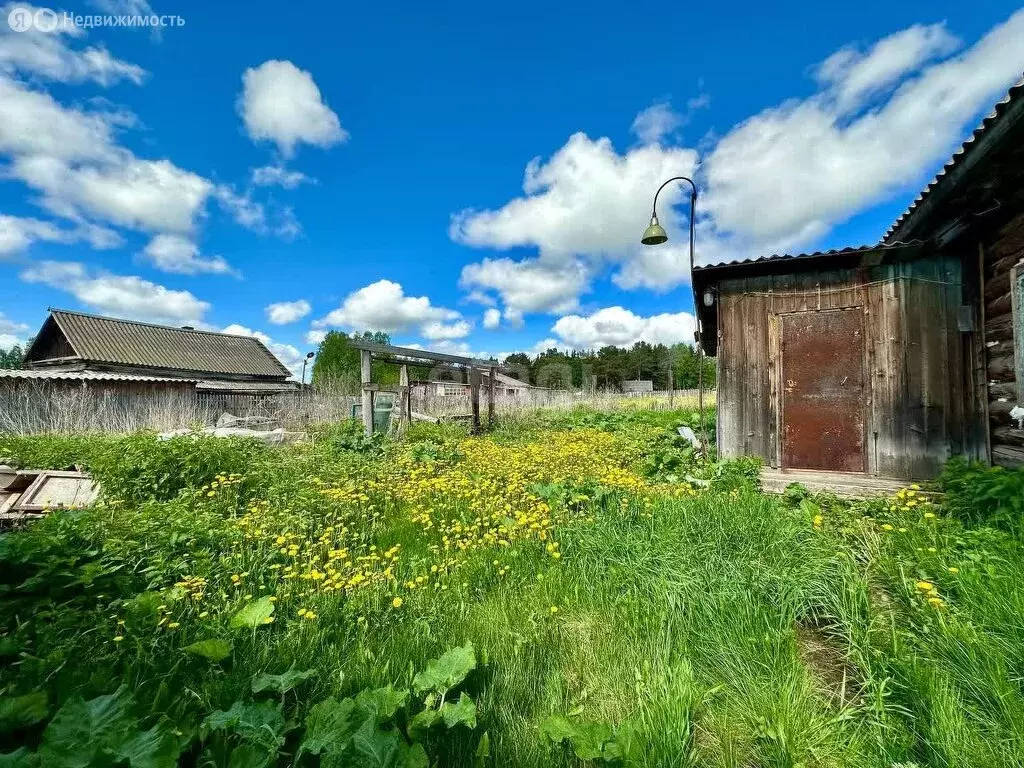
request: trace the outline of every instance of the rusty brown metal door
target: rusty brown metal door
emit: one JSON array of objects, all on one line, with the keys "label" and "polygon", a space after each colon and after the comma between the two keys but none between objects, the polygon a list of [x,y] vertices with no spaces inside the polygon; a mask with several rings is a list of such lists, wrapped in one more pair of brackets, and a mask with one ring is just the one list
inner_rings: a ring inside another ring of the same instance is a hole
[{"label": "rusty brown metal door", "polygon": [[864,428],[865,394],[864,367],[864,323],[862,309],[856,308],[848,310],[813,311],[782,315],[782,468],[862,472],[866,470]]}]

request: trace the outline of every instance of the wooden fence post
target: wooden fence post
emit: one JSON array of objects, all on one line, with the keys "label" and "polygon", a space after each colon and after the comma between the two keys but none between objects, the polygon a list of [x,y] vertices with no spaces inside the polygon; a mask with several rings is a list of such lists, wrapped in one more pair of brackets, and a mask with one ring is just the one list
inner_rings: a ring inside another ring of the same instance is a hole
[{"label": "wooden fence post", "polygon": [[373,392],[370,387],[372,376],[372,365],[371,352],[367,350],[360,350],[361,370],[362,394],[362,414],[365,433],[368,437],[372,435],[373,429],[373,410],[374,404]]},{"label": "wooden fence post", "polygon": [[495,367],[491,366],[489,369],[488,392],[488,424],[493,429],[495,416]]},{"label": "wooden fence post", "polygon": [[469,373],[470,381],[472,416],[472,428],[473,434],[478,434],[480,430],[480,371],[474,366],[470,366],[470,371]]},{"label": "wooden fence post", "polygon": [[411,389],[409,379],[408,366],[404,364],[400,367],[399,390],[399,398],[398,407],[400,420],[406,421],[407,426],[411,421]]}]

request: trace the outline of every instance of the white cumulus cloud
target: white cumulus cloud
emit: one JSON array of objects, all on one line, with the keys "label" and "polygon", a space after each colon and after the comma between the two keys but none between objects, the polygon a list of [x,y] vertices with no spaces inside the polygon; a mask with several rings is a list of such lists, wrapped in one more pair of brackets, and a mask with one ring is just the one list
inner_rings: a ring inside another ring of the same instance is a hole
[{"label": "white cumulus cloud", "polygon": [[269,322],[276,325],[280,325],[289,324],[297,321],[308,315],[312,310],[311,304],[303,299],[299,300],[273,303],[265,307],[265,313]]},{"label": "white cumulus cloud", "polygon": [[695,328],[695,317],[689,313],[664,313],[644,318],[620,306],[613,306],[601,309],[587,316],[575,315],[564,316],[555,323],[551,330],[567,345],[579,349],[594,349],[606,346],[629,347],[640,341],[656,344],[672,345],[678,343],[693,343],[693,335]]},{"label": "white cumulus cloud", "polygon": [[165,272],[191,275],[204,273],[238,275],[222,256],[201,257],[198,247],[190,238],[175,234],[159,234],[152,238],[139,256],[156,268]]},{"label": "white cumulus cloud", "polygon": [[276,341],[266,333],[235,323],[221,329],[222,333],[256,338],[264,344],[268,349],[284,366],[290,370],[295,378],[299,378],[301,374],[304,355],[299,349],[292,345]]},{"label": "white cumulus cloud", "polygon": [[71,294],[83,305],[103,315],[170,325],[202,325],[204,316],[210,307],[209,303],[198,299],[188,291],[174,290],[138,277],[112,274],[92,269],[78,262],[43,261],[24,270],[20,277],[25,282],[42,284]]},{"label": "white cumulus cloud", "polygon": [[0,310],[0,349],[6,349],[16,345],[22,346],[26,343],[29,327],[25,324],[16,322],[10,319]]},{"label": "white cumulus cloud", "polygon": [[415,297],[405,295],[403,286],[390,280],[379,280],[348,295],[341,305],[313,324],[318,328],[333,326],[343,327],[355,331],[382,331],[390,333],[417,331],[428,339],[452,339],[464,337],[470,332],[470,326],[457,311],[435,306],[427,296]]},{"label": "white cumulus cloud", "polygon": [[25,250],[34,242],[38,241],[62,243],[88,242],[93,248],[102,249],[114,247],[120,244],[120,237],[113,231],[103,227],[83,223],[71,228],[61,228],[51,222],[29,217],[17,217],[0,214],[0,257]]},{"label": "white cumulus cloud", "polygon": [[501,319],[501,312],[496,308],[488,308],[485,312],[483,318],[483,327],[489,330],[493,330],[499,327]]},{"label": "white cumulus cloud", "polygon": [[[67,38],[81,37],[85,32],[76,26],[60,23],[53,32],[43,32],[33,28],[23,32],[16,32],[6,23],[0,23],[0,72],[15,73],[69,83],[93,81],[105,87],[123,79],[140,85],[146,76],[145,70],[134,64],[113,57],[102,45],[76,49],[67,45]],[[10,13],[16,8],[24,9],[34,14],[37,8],[26,3],[6,3],[0,9],[0,19],[7,20]],[[57,16],[62,19],[62,11]]]},{"label": "white cumulus cloud", "polygon": [[255,141],[267,140],[275,143],[282,155],[289,157],[298,143],[305,143],[325,149],[344,140],[349,136],[341,126],[339,118],[324,102],[320,91],[309,72],[298,68],[291,61],[269,60],[257,67],[247,69],[243,75],[243,91],[238,101],[238,108],[249,137]]},{"label": "white cumulus cloud", "polygon": [[653,144],[658,143],[664,138],[669,137],[685,123],[684,116],[674,111],[669,102],[658,102],[637,114],[630,129],[643,144]]},{"label": "white cumulus cloud", "polygon": [[[464,209],[451,219],[451,239],[468,246],[494,249],[533,248],[536,252],[523,258],[486,259],[463,269],[461,285],[478,297],[495,291],[512,319],[526,312],[566,313],[610,265],[614,282],[621,287],[666,290],[689,281],[689,255],[687,244],[689,187],[673,184],[662,191],[657,212],[671,239],[669,244],[645,249],[637,241],[648,220],[653,193],[666,178],[679,175],[694,177],[700,187],[697,228],[697,263],[747,257],[812,245],[835,225],[898,192],[910,195],[947,158],[977,115],[991,106],[1024,71],[1024,9],[994,27],[975,44],[957,54],[958,40],[942,25],[908,27],[866,47],[845,46],[813,70],[819,89],[809,97],[769,107],[725,132],[699,165],[696,150],[673,145],[669,140],[685,118],[661,102],[641,112],[632,125],[642,145],[622,152],[608,139],[575,134],[549,158],[536,158],[526,166],[522,194],[491,210]],[[704,108],[709,100],[703,95],[688,102],[687,109]],[[552,283],[533,279],[543,272],[564,278]],[[583,279],[564,279],[574,264]]]},{"label": "white cumulus cloud", "polygon": [[[749,255],[751,250],[784,250],[813,242],[837,223],[902,189],[915,187],[943,161],[962,138],[966,124],[993,104],[1024,69],[1024,11],[1018,11],[962,54],[932,63],[955,43],[942,27],[913,27],[879,41],[865,54],[846,49],[827,60],[818,71],[825,88],[806,100],[788,102],[755,115],[725,135],[706,160],[707,195],[703,198],[704,210],[710,213],[719,234],[735,239],[735,245]],[[862,101],[870,95],[870,105],[861,109]]]},{"label": "white cumulus cloud", "polygon": [[300,171],[288,169],[280,165],[271,165],[252,169],[251,182],[256,186],[279,186],[285,189],[293,189],[304,183],[311,183],[315,181]]},{"label": "white cumulus cloud", "polygon": [[543,312],[556,313],[570,311],[577,306],[579,295],[586,290],[589,282],[588,268],[579,260],[545,262],[537,259],[514,260],[507,258],[499,258],[466,265],[461,272],[460,286],[486,295],[487,291],[497,292],[505,307],[505,318],[514,323],[520,323],[524,313]]}]

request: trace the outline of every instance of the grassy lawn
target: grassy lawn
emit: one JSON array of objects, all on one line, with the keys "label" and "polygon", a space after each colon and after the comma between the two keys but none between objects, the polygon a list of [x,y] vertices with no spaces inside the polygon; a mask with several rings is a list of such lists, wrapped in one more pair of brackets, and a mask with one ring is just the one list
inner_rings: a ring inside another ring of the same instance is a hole
[{"label": "grassy lawn", "polygon": [[276,450],[239,440],[133,437],[0,438],[0,455],[30,466],[86,465],[104,485],[104,500],[90,510],[54,513],[27,529],[0,537],[0,753],[0,765],[85,766],[123,765],[530,766],[601,764],[648,766],[1024,766],[1024,554],[1006,502],[980,494],[964,468],[947,505],[935,506],[913,487],[891,499],[852,503],[793,490],[778,498],[758,492],[754,463],[699,461],[673,433],[692,413],[575,413],[520,417],[477,439],[451,428],[417,426],[402,443],[367,440],[347,424],[318,433],[313,443]]}]

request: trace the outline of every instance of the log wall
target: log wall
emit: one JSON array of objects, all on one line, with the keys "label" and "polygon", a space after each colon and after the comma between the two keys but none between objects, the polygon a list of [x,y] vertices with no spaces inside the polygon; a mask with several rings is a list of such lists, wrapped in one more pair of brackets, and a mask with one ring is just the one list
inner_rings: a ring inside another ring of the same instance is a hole
[{"label": "log wall", "polygon": [[1024,214],[1020,214],[989,235],[979,246],[984,276],[984,320],[986,353],[987,405],[993,463],[1011,467],[1024,466],[1024,433],[1010,417],[1010,412],[1016,404],[1024,405],[1024,382],[1020,381],[1020,372],[1024,365],[1020,358],[1024,350],[1015,349],[1014,323],[1018,323],[1016,344],[1024,344],[1024,324],[1021,319],[1024,307],[1014,307],[1014,293],[1011,282],[1017,265],[1024,261]]}]

